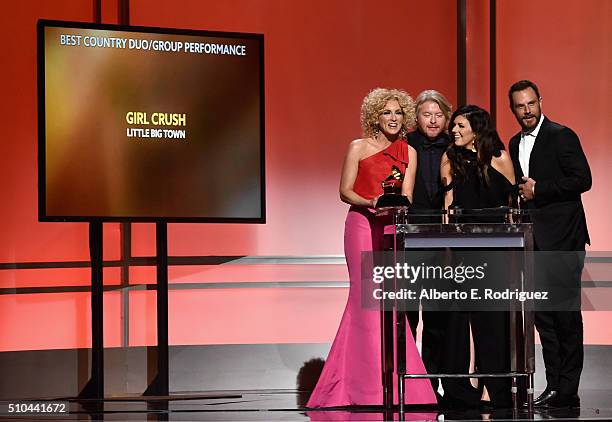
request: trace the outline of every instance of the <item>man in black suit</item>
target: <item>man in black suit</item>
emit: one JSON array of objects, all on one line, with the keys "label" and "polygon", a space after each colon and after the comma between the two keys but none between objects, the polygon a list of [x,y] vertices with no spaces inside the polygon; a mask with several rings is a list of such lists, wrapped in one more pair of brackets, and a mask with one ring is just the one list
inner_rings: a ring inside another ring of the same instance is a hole
[{"label": "man in black suit", "polygon": [[[409,134],[408,142],[417,151],[417,168],[414,188],[412,209],[422,213],[439,212],[443,207],[444,194],[440,176],[440,165],[442,156],[450,143],[450,139],[447,132],[448,123],[451,113],[451,106],[442,94],[434,90],[426,90],[418,95],[415,102],[417,130]],[[422,357],[428,373],[439,373],[443,372],[442,362],[446,329],[446,313],[435,311],[423,311],[422,318],[423,322],[422,337]],[[441,223],[441,216],[421,216],[410,216],[410,223]],[[408,312],[408,319],[414,337],[416,338],[416,330],[419,319],[418,311]],[[436,378],[432,383],[435,391],[439,385]],[[436,260],[435,251],[431,259]]]},{"label": "man in black suit", "polygon": [[[562,275],[557,265],[543,268],[547,280],[537,279],[535,283],[556,283],[560,280],[578,290],[584,259],[585,244],[590,242],[581,198],[581,194],[589,190],[592,182],[590,169],[577,135],[570,129],[547,119],[541,112],[541,98],[537,86],[531,81],[523,80],[511,85],[508,95],[511,109],[522,129],[510,140],[509,149],[519,184],[519,193],[525,208],[529,210],[533,226],[536,251],[580,251],[566,263]],[[536,311],[535,322],[541,340],[547,380],[546,390],[533,403],[540,407],[556,407],[579,406],[578,387],[583,364],[583,329],[581,311],[577,310],[567,311]]]}]

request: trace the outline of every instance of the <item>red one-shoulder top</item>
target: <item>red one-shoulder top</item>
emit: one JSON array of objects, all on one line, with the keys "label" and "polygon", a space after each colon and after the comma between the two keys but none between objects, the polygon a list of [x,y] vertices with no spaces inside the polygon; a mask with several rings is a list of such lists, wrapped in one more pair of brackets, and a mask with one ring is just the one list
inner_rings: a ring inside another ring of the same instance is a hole
[{"label": "red one-shoulder top", "polygon": [[383,193],[382,182],[388,178],[392,173],[394,166],[398,168],[404,177],[409,160],[409,148],[408,143],[404,140],[400,139],[395,141],[386,148],[374,154],[359,161],[358,168],[358,172],[352,189],[359,195],[368,200],[380,195]]}]

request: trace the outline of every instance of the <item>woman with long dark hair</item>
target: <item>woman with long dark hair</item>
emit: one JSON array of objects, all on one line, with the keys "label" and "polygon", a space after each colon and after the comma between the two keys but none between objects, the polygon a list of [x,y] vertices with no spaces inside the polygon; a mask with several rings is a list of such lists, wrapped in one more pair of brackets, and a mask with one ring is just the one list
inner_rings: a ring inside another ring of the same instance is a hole
[{"label": "woman with long dark hair", "polygon": [[475,105],[465,105],[456,110],[451,117],[449,126],[453,143],[442,157],[441,175],[446,186],[450,187],[445,197],[445,207],[456,207],[468,209],[508,206],[512,204],[512,191],[515,180],[512,162],[495,128],[487,111]]},{"label": "woman with long dark hair", "polygon": [[[452,143],[443,156],[441,166],[441,177],[447,188],[445,199],[445,208],[478,209],[511,206],[515,179],[512,162],[502,143],[487,111],[475,105],[467,105],[457,109],[450,118],[450,127]],[[508,314],[503,311],[484,311],[453,312],[449,318],[448,336],[449,346],[453,348],[453,353],[448,354],[445,364],[449,373],[466,373],[470,369],[470,329],[473,336],[473,351],[472,358],[477,372],[484,373],[508,373],[510,368]],[[467,380],[448,380],[444,383],[445,399],[451,404],[475,406],[483,399],[486,404],[498,407],[508,407],[512,405],[509,378],[483,378],[478,390],[474,389]],[[503,222],[499,216],[478,215],[466,216],[465,222],[480,223]]]}]

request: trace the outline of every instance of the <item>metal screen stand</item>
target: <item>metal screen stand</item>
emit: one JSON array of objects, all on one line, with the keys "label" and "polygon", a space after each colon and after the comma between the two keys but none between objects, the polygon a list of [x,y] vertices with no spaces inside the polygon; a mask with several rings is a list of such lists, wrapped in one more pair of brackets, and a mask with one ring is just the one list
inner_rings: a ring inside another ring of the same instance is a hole
[{"label": "metal screen stand", "polygon": [[154,364],[150,366],[151,372],[155,374],[148,387],[143,394],[146,396],[167,396],[169,393],[169,356],[168,333],[168,258],[167,235],[167,222],[156,222],[156,255],[157,277],[156,293],[157,325],[157,346],[150,348],[149,358]]},{"label": "metal screen stand", "polygon": [[94,221],[89,223],[89,245],[91,265],[91,321],[92,341],[91,364],[91,376],[88,382],[78,395],[79,398],[104,399],[104,355],[103,334],[104,330],[103,319],[103,225],[102,221]]}]

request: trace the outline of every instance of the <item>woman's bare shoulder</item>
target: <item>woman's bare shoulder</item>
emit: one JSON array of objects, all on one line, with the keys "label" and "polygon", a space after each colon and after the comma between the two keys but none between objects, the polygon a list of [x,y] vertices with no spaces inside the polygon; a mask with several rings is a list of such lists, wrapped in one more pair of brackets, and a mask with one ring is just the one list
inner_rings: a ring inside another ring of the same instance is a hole
[{"label": "woman's bare shoulder", "polygon": [[360,158],[366,155],[369,149],[370,145],[368,142],[367,138],[359,138],[361,139],[356,139],[350,142],[348,149],[347,155],[354,156],[352,157]]},{"label": "woman's bare shoulder", "polygon": [[493,156],[491,160],[502,165],[512,165],[512,161],[508,152],[504,150],[500,150],[500,156],[497,157]]},{"label": "woman's bare shoulder", "polygon": [[491,162],[492,167],[508,179],[510,183],[515,184],[515,179],[514,170],[512,161],[508,152],[502,149],[500,156],[496,157],[492,157]]}]

